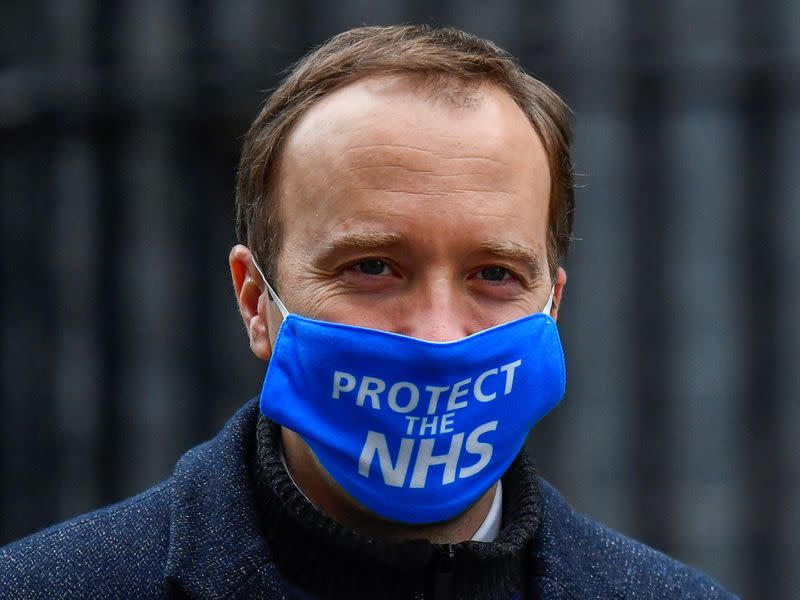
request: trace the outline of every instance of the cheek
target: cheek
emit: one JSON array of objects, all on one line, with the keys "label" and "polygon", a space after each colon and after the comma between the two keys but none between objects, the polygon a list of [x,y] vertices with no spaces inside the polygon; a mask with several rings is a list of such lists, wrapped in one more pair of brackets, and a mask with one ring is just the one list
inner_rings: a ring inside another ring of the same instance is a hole
[{"label": "cheek", "polygon": [[402,303],[396,300],[389,300],[377,301],[373,299],[369,301],[362,301],[350,296],[324,301],[317,308],[313,317],[322,320],[378,330],[399,333],[407,333],[410,323],[414,322],[414,311]]},{"label": "cheek", "polygon": [[267,301],[265,309],[265,313],[267,316],[268,332],[271,345],[274,349],[277,335],[283,321],[283,317],[275,303]]},{"label": "cheek", "polygon": [[350,324],[362,325],[369,312],[366,307],[362,307],[358,297],[344,291],[340,287],[328,281],[321,281],[309,278],[300,278],[292,287],[290,296],[292,305],[287,307],[291,312],[319,320]]},{"label": "cheek", "polygon": [[529,315],[542,310],[531,301],[501,302],[486,302],[466,295],[460,298],[454,298],[447,306],[435,305],[425,301],[423,297],[404,294],[379,299],[373,296],[359,296],[351,294],[329,295],[319,299],[317,304],[309,304],[308,316],[322,320],[421,337],[425,337],[423,332],[433,327],[441,327],[444,323],[464,337]]},{"label": "cheek", "polygon": [[512,302],[514,303],[503,302],[491,306],[484,304],[476,308],[471,319],[471,333],[474,333],[528,316],[539,311],[539,309],[534,307],[531,302]]}]

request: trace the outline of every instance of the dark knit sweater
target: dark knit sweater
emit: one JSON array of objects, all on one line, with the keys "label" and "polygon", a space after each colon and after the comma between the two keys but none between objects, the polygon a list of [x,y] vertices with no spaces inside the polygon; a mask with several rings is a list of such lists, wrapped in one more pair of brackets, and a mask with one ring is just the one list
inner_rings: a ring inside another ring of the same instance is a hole
[{"label": "dark knit sweater", "polygon": [[467,542],[451,545],[437,545],[424,540],[394,543],[361,535],[331,520],[309,503],[289,477],[280,458],[280,428],[262,416],[258,426],[257,460],[255,465],[257,490],[263,518],[264,533],[278,569],[295,586],[324,598],[358,599],[423,597],[444,600],[463,598],[478,600],[508,600],[518,593],[527,548],[536,533],[540,511],[538,485],[533,465],[522,452],[503,478],[503,526],[496,540],[490,543]]}]

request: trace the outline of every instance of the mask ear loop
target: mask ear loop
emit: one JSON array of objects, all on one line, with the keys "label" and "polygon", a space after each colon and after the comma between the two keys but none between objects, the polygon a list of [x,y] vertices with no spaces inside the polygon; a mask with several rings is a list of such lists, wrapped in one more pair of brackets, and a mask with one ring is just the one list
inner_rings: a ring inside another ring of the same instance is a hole
[{"label": "mask ear loop", "polygon": [[550,294],[548,300],[545,306],[541,312],[544,314],[549,315],[551,311],[553,302],[554,300],[554,286],[552,286]]},{"label": "mask ear loop", "polygon": [[267,280],[262,270],[256,261],[254,256],[253,260],[253,264],[261,276],[264,282],[270,296],[273,301],[274,301],[282,316],[282,319],[285,319],[289,314],[289,312]]}]

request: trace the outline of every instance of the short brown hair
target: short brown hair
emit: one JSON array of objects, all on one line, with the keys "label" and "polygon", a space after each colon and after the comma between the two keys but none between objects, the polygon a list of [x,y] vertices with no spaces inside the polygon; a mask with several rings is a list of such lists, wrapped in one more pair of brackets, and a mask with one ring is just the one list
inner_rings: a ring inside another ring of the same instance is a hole
[{"label": "short brown hair", "polygon": [[548,159],[551,176],[548,247],[547,252],[551,277],[566,254],[571,238],[574,208],[574,177],[569,152],[571,134],[566,105],[550,87],[524,72],[513,58],[491,42],[452,28],[434,29],[424,26],[358,27],[337,35],[299,61],[269,97],[250,128],[244,143],[239,167],[236,194],[236,225],[238,242],[248,245],[265,263],[261,265],[270,281],[276,282],[275,265],[282,243],[282,232],[276,194],[281,148],[292,127],[310,107],[323,97],[353,81],[368,76],[386,74],[417,74],[452,79],[468,84],[491,82],[504,88],[525,113],[543,143]]}]

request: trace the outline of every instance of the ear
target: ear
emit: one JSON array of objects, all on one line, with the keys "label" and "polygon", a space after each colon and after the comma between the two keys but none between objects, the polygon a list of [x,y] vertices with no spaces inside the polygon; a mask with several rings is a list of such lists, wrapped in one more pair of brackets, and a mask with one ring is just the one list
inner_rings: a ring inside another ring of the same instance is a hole
[{"label": "ear", "polygon": [[229,262],[233,285],[241,316],[248,334],[251,351],[261,360],[268,361],[271,355],[272,347],[268,315],[269,299],[261,277],[254,265],[252,253],[246,246],[238,244],[232,248],[229,257]]},{"label": "ear", "polygon": [[558,314],[561,303],[563,292],[567,279],[566,271],[562,267],[558,267],[554,288],[553,304],[551,308],[550,315],[556,322],[558,318]]}]

